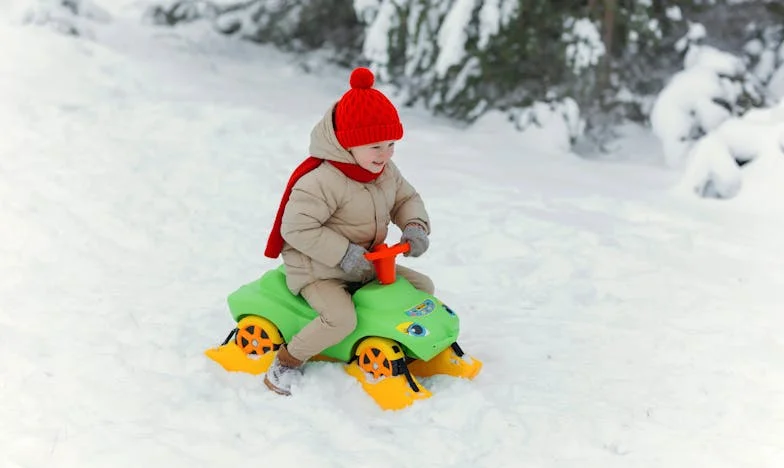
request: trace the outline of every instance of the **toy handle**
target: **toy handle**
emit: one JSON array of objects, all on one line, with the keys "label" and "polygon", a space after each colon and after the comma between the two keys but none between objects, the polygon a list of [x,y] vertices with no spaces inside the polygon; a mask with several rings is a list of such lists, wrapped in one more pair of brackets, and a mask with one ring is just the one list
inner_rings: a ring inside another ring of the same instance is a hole
[{"label": "toy handle", "polygon": [[373,251],[364,254],[365,258],[373,263],[378,279],[381,284],[390,284],[394,283],[396,278],[395,265],[395,257],[399,254],[408,252],[410,249],[410,244],[407,242],[396,244],[390,247],[383,243],[376,246]]},{"label": "toy handle", "polygon": [[410,244],[407,242],[403,242],[394,245],[390,247],[383,243],[376,246],[373,251],[365,254],[365,258],[370,261],[378,260],[389,257],[393,258],[399,254],[408,252],[410,249]]}]

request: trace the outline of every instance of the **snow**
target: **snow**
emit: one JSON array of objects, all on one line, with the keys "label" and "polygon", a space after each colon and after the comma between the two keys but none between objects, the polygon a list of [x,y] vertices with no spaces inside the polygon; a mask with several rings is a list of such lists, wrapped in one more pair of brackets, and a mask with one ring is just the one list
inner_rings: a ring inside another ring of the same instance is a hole
[{"label": "snow", "polygon": [[762,40],[756,38],[749,41],[744,45],[743,49],[745,53],[751,56],[756,57],[760,55],[765,49],[765,46]]},{"label": "snow", "polygon": [[673,167],[682,167],[695,139],[694,134],[706,133],[715,128],[732,116],[732,110],[721,104],[723,102],[733,105],[738,99],[744,89],[737,77],[741,77],[745,69],[741,60],[733,55],[709,46],[691,45],[685,57],[684,70],[675,74],[658,96],[651,111],[650,120],[654,133],[661,139],[666,162]]},{"label": "snow", "polygon": [[15,2],[9,2],[9,6],[13,15],[27,23],[39,26],[48,26],[61,33],[88,37],[92,37],[91,26],[94,22],[111,22],[111,15],[105,10],[88,0],[76,0],[66,3],[61,0],[38,0],[27,3]]},{"label": "snow", "polygon": [[689,21],[688,24],[688,31],[683,37],[676,42],[675,47],[677,51],[686,51],[690,45],[699,43],[707,37],[707,29],[700,23],[696,23]]},{"label": "snow", "polygon": [[353,8],[360,20],[367,24],[371,24],[381,4],[381,0],[353,0]]},{"label": "snow", "polygon": [[[433,277],[438,294],[462,316],[461,346],[486,364],[477,380],[425,379],[435,396],[401,412],[381,412],[337,363],[310,363],[297,395],[284,399],[266,390],[258,377],[226,373],[201,353],[221,341],[233,325],[226,308],[225,295],[278,264],[262,253],[281,190],[292,169],[305,155],[310,128],[346,86],[348,71],[326,67],[305,75],[293,59],[270,49],[216,35],[207,24],[155,30],[117,7],[111,24],[94,24],[94,40],[62,36],[46,28],[0,25],[0,125],[4,130],[0,145],[0,355],[0,467],[201,467],[284,464],[320,467],[599,467],[777,467],[784,458],[783,339],[784,261],[781,257],[780,185],[767,184],[769,198],[743,199],[744,190],[732,200],[713,203],[671,190],[678,177],[673,171],[625,158],[623,162],[587,161],[498,123],[461,130],[413,109],[400,109],[407,129],[395,160],[426,200],[434,225],[430,251],[421,258],[400,261]],[[747,165],[754,185],[781,180],[781,159],[761,158]],[[628,141],[623,148],[648,153],[650,139]]]},{"label": "snow", "polygon": [[767,89],[772,98],[777,101],[784,99],[784,62],[772,75],[768,84]]},{"label": "snow", "polygon": [[[703,197],[724,199],[735,198],[743,191],[742,198],[749,207],[754,207],[767,197],[776,198],[784,194],[779,188],[782,149],[778,139],[784,130],[784,108],[780,102],[776,108],[754,109],[737,118],[742,111],[736,103],[744,92],[755,97],[759,91],[748,78],[745,66],[741,58],[721,50],[694,42],[706,35],[702,27],[693,24],[680,47],[687,47],[683,70],[672,77],[656,99],[650,117],[653,132],[660,139],[665,163],[671,167],[684,169],[677,191]],[[760,57],[752,72],[763,82],[771,78],[767,88],[768,98],[777,103],[781,98],[779,90],[781,77],[774,70],[776,58],[772,49],[763,49],[759,41],[749,41],[745,48],[746,53]],[[760,173],[760,167],[770,168],[770,173]]]},{"label": "snow", "polygon": [[570,18],[567,22],[566,27],[570,31],[563,34],[562,40],[568,43],[566,50],[566,55],[567,61],[574,72],[578,73],[585,68],[596,65],[605,53],[605,48],[599,31],[594,23],[589,18],[582,18],[576,19]]},{"label": "snow", "polygon": [[467,59],[460,72],[454,79],[444,97],[444,100],[449,101],[453,99],[462,91],[466,88],[468,79],[474,76],[481,74],[481,67],[479,57],[473,56]]},{"label": "snow", "polygon": [[682,10],[677,5],[666,7],[665,13],[668,19],[672,21],[681,21],[683,18]]},{"label": "snow", "polygon": [[[698,141],[690,153],[688,166],[681,184],[682,189],[689,190],[704,196],[719,198],[733,198],[740,192],[745,179],[750,188],[744,190],[743,198],[755,198],[763,202],[768,195],[760,197],[759,193],[769,194],[771,190],[776,190],[774,198],[784,195],[784,190],[779,188],[784,160],[784,150],[779,141],[784,132],[784,102],[776,108],[750,111],[741,118],[734,118],[727,121]],[[757,175],[743,176],[748,173],[759,174],[760,167],[768,168],[761,177]],[[736,161],[750,164],[740,167]]]},{"label": "snow", "polygon": [[449,10],[438,32],[437,43],[439,47],[439,51],[434,68],[438,77],[441,78],[445,76],[448,71],[452,66],[460,64],[464,59],[466,54],[465,47],[468,36],[467,26],[472,16],[472,12],[475,6],[476,0],[455,0],[454,4]]},{"label": "snow", "polygon": [[513,19],[518,15],[519,3],[515,0],[485,0],[482,4],[479,13],[479,35],[478,46],[480,50],[484,50],[490,42],[490,39],[494,36]]},{"label": "snow", "polygon": [[366,34],[363,45],[363,56],[373,63],[373,69],[379,76],[379,81],[386,81],[389,77],[386,76],[386,66],[389,62],[388,45],[390,31],[393,27],[396,16],[396,7],[394,1],[390,0],[384,0],[380,6],[375,6],[378,10],[371,21],[367,20],[375,10],[371,8],[371,4],[367,2],[355,3],[355,11],[370,24],[366,30]]},{"label": "snow", "polygon": [[[568,152],[571,148],[573,141],[583,134],[585,123],[581,117],[579,107],[574,99],[566,98],[561,101],[546,102],[536,101],[530,106],[518,109],[511,114],[516,128],[520,130],[527,143],[531,145],[556,148],[563,152]],[[491,111],[482,116],[474,125],[474,130],[497,125],[505,125],[506,115],[499,111]]]}]

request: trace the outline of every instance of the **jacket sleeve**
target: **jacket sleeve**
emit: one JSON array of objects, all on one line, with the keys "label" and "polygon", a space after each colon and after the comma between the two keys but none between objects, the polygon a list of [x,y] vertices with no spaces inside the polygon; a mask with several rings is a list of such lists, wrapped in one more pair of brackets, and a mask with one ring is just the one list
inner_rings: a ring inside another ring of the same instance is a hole
[{"label": "jacket sleeve", "polygon": [[405,179],[396,166],[390,164],[394,169],[394,176],[396,180],[397,187],[394,205],[391,214],[393,222],[402,230],[408,223],[417,223],[423,226],[428,234],[430,234],[430,220],[423,201],[420,195],[412,185]]},{"label": "jacket sleeve", "polygon": [[338,266],[349,246],[349,240],[340,234],[323,225],[337,210],[337,202],[332,195],[328,195],[329,191],[324,191],[317,177],[309,177],[312,173],[305,176],[297,182],[293,188],[282,217],[281,232],[283,239],[291,246],[314,260],[331,267]]}]

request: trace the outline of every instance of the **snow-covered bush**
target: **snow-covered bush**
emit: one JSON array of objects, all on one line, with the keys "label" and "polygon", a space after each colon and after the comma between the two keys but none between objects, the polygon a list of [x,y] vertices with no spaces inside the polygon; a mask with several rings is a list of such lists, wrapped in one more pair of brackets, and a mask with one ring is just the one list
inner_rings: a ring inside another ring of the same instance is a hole
[{"label": "snow-covered bush", "polygon": [[552,149],[568,151],[577,139],[582,135],[585,128],[585,119],[581,117],[579,108],[574,99],[566,98],[562,100],[544,101],[534,102],[530,107],[516,109],[511,112],[513,125],[520,131],[531,134],[537,133],[546,136],[541,141]]},{"label": "snow-covered bush", "polygon": [[702,197],[727,199],[737,196],[744,182],[744,174],[751,166],[773,162],[770,167],[778,167],[778,173],[769,174],[766,183],[781,186],[784,181],[784,170],[781,165],[784,160],[784,102],[773,108],[752,110],[739,118],[734,117],[727,120],[696,143],[690,152],[686,169],[681,182],[681,189],[697,194]]},{"label": "snow-covered bush", "polygon": [[688,33],[677,46],[685,52],[684,70],[674,75],[655,101],[650,117],[653,130],[662,143],[666,162],[673,167],[682,167],[691,148],[697,140],[733,116],[741,115],[750,108],[765,103],[759,80],[750,74],[741,58],[700,43],[705,36],[705,30],[700,24],[694,24]]},{"label": "snow-covered bush", "polygon": [[[784,104],[776,94],[776,76],[784,58],[779,55],[784,38],[781,26],[768,26],[757,30],[753,24],[750,29],[751,37],[737,56],[704,44],[708,33],[701,24],[692,24],[688,32],[675,46],[684,53],[684,70],[674,75],[655,102],[650,118],[654,132],[662,142],[666,162],[671,166],[685,169],[679,188],[702,197],[724,199],[737,197],[743,186],[749,184],[749,174],[759,173],[761,167],[774,172],[761,177],[754,177],[752,183],[759,185],[780,185],[784,178]],[[758,194],[761,187],[753,187]],[[768,107],[775,102],[779,103],[774,107]]]},{"label": "snow-covered bush", "polygon": [[223,0],[219,3],[207,0],[171,0],[165,4],[154,5],[148,8],[145,17],[154,24],[171,26],[203,19],[211,21],[218,32],[261,43],[271,43],[287,51],[300,52],[327,49],[333,54],[332,59],[339,63],[351,64],[358,53],[364,33],[350,2],[343,0],[239,0],[233,2]]},{"label": "snow-covered bush", "polygon": [[110,14],[90,0],[37,0],[32,2],[23,9],[22,16],[22,21],[27,24],[39,26],[48,26],[63,34],[78,36],[92,36],[90,22],[106,23],[111,20]]}]

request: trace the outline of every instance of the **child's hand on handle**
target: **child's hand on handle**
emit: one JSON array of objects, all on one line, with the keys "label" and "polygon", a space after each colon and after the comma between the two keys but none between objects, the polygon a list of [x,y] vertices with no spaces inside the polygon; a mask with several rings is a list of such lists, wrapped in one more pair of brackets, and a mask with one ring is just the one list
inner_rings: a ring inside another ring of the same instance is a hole
[{"label": "child's hand on handle", "polygon": [[350,275],[361,278],[367,277],[373,273],[373,266],[371,262],[366,259],[364,255],[368,251],[363,247],[354,243],[350,243],[348,248],[341,261],[339,267],[345,272]]},{"label": "child's hand on handle", "polygon": [[424,227],[417,223],[411,223],[406,225],[402,233],[400,241],[402,243],[408,242],[410,246],[410,251],[404,255],[409,256],[417,257],[423,254],[429,248],[429,239],[426,231]]}]

